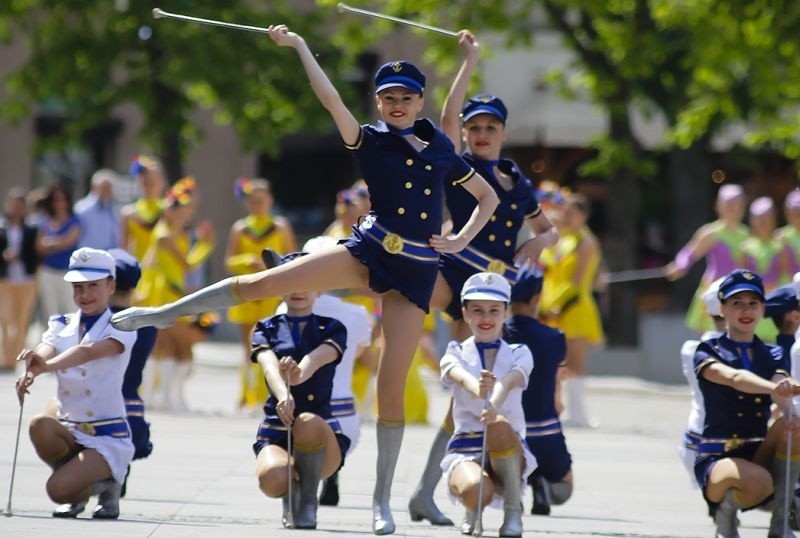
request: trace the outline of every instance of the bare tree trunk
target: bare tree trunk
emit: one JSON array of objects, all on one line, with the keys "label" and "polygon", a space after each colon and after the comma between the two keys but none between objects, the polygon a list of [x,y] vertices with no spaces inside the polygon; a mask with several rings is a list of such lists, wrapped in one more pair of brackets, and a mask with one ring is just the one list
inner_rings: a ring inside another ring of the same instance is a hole
[{"label": "bare tree trunk", "polygon": [[[612,185],[611,194],[607,199],[608,221],[607,235],[604,247],[605,264],[611,272],[631,269],[637,267],[638,217],[641,201],[640,181],[633,171],[619,170],[610,181]],[[609,287],[609,312],[610,322],[607,328],[607,342],[612,345],[636,345],[638,337],[638,314],[635,285],[627,284],[617,284]],[[627,142],[638,150],[638,145],[631,131],[628,114],[622,114],[618,117],[610,117],[610,137],[618,143]]]},{"label": "bare tree trunk", "polygon": [[[711,163],[708,142],[704,137],[687,149],[671,148],[668,159],[668,176],[670,184],[671,228],[672,242],[676,253],[691,238],[698,227],[713,219],[711,172]],[[683,278],[672,284],[671,307],[678,310],[687,310],[704,268],[703,263],[699,263]]]}]

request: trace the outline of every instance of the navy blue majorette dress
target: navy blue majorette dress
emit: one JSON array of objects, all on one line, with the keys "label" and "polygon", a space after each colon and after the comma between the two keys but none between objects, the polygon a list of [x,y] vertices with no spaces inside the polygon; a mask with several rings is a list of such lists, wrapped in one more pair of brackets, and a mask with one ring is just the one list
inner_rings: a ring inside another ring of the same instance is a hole
[{"label": "navy blue majorette dress", "polygon": [[[453,293],[453,297],[445,312],[454,319],[461,319],[460,292],[465,281],[473,274],[485,271],[501,274],[513,285],[517,278],[517,272],[513,261],[517,246],[517,236],[526,219],[535,218],[541,211],[530,180],[525,177],[514,162],[508,159],[499,159],[497,167],[512,178],[514,185],[510,190],[505,190],[493,173],[494,162],[475,159],[469,152],[461,155],[492,187],[501,201],[489,221],[462,252],[442,254],[438,267]],[[455,230],[461,229],[471,216],[477,202],[466,189],[453,188],[446,185],[446,202]]]},{"label": "navy blue majorette dress", "polygon": [[[771,397],[767,394],[748,394],[728,386],[712,382],[703,377],[703,370],[716,361],[736,369],[745,369],[769,381],[777,374],[789,376],[790,364],[780,347],[766,344],[756,337],[749,343],[734,342],[726,334],[718,337],[701,341],[694,355],[694,369],[705,406],[705,419],[694,470],[696,479],[709,506],[715,504],[706,497],[706,488],[712,467],[720,459],[731,457],[752,460],[757,450],[766,437],[770,415]],[[742,349],[750,349],[750,355],[743,353]]]},{"label": "navy blue majorette dress", "polygon": [[[283,313],[263,320],[256,324],[253,335],[251,361],[256,362],[259,353],[265,350],[272,350],[278,358],[291,357],[297,362],[310,352],[322,345],[330,345],[339,353],[336,360],[321,367],[305,382],[291,387],[291,394],[295,404],[295,416],[305,412],[312,413],[324,419],[331,427],[334,432],[342,454],[342,463],[350,443],[349,438],[344,435],[338,422],[333,415],[330,402],[336,365],[340,362],[343,353],[346,348],[346,328],[337,320],[312,314],[308,316],[293,317]],[[271,393],[263,408],[266,416],[260,425],[253,448],[257,456],[265,445],[274,444],[288,450],[287,442],[288,436],[287,429],[278,416],[276,411],[277,399]]]},{"label": "navy blue majorette dress", "polygon": [[[142,380],[142,373],[147,360],[154,346],[157,333],[157,329],[153,327],[143,327],[136,331],[137,336],[123,380],[122,393],[125,400],[126,417],[131,433],[131,438],[135,448],[133,460],[145,458],[152,454],[153,447],[150,437],[150,423],[145,420],[145,408],[144,403],[138,393]],[[113,314],[124,309],[123,307],[112,306],[111,310]]]},{"label": "navy blue majorette dress", "polygon": [[[430,236],[441,233],[445,184],[455,187],[469,180],[475,171],[454,151],[454,147],[446,135],[425,118],[415,121],[412,134],[428,145],[419,152],[401,134],[390,129],[384,122],[362,126],[358,140],[347,148],[354,152],[369,190],[372,210],[353,230],[352,236],[342,242],[352,254],[369,268],[369,287],[378,294],[395,289],[427,313],[438,270],[439,254],[429,244]],[[472,198],[472,208],[476,201]]]},{"label": "navy blue majorette dress", "polygon": [[534,363],[527,388],[522,395],[522,402],[526,424],[526,442],[538,463],[537,471],[550,483],[561,482],[571,469],[572,459],[567,448],[560,421],[555,406],[555,396],[558,368],[565,364],[566,354],[566,340],[563,332],[543,324],[532,317],[516,315],[510,318],[504,325],[504,340],[510,343],[526,345],[533,353]]}]

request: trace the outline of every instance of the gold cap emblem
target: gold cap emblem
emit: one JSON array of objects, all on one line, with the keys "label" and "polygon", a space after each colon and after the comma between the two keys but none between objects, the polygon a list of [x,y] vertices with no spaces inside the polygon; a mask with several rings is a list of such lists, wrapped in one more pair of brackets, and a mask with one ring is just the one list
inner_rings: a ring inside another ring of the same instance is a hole
[{"label": "gold cap emblem", "polygon": [[402,66],[401,62],[394,62],[391,66],[394,72],[399,72],[401,71],[403,66]]},{"label": "gold cap emblem", "polygon": [[90,257],[89,253],[85,252],[82,252],[79,257],[81,261],[86,262],[88,262],[90,258]]}]

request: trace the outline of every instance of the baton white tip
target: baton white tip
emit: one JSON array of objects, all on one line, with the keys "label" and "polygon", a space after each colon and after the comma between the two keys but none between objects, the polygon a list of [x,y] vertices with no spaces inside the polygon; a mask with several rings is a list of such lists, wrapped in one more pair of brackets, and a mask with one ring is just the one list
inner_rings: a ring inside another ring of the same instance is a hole
[{"label": "baton white tip", "polygon": [[164,15],[164,11],[159,8],[154,8],[152,11],[152,15],[154,19],[162,18]]},{"label": "baton white tip", "polygon": [[344,12],[347,8],[347,5],[341,2],[340,1],[337,5],[337,11],[340,13]]}]

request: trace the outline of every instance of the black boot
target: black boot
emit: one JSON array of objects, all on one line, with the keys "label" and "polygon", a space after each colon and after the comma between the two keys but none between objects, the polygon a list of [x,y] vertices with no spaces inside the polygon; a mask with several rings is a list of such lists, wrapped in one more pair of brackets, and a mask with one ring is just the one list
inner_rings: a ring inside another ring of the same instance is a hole
[{"label": "black boot", "polygon": [[120,494],[120,498],[125,497],[127,489],[127,480],[130,473],[130,465],[128,465],[126,472],[125,478],[123,482]]},{"label": "black boot", "polygon": [[549,515],[551,511],[551,505],[549,495],[549,489],[545,480],[538,471],[533,471],[535,472],[529,476],[528,483],[532,486],[533,500],[533,504],[531,510],[531,515]]},{"label": "black boot", "polygon": [[338,475],[338,471],[337,471],[327,479],[323,481],[323,486],[319,501],[319,504],[325,506],[337,506],[339,502]]}]

